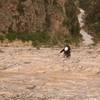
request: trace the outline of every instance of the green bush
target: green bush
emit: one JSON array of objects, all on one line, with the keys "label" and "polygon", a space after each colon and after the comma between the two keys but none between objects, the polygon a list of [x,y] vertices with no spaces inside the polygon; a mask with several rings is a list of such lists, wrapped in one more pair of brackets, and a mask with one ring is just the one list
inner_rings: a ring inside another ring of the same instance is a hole
[{"label": "green bush", "polygon": [[94,22],[96,23],[91,23],[90,26],[88,24],[89,30],[93,33],[95,40],[99,41],[98,40],[100,41],[100,22]]},{"label": "green bush", "polygon": [[36,32],[32,33],[18,32],[11,32],[9,33],[4,35],[0,35],[0,40],[2,41],[6,39],[7,39],[11,42],[13,42],[15,40],[22,40],[23,42],[28,41],[26,42],[32,41],[32,45],[34,46],[43,45],[50,45],[51,46],[56,45],[60,43],[61,44],[67,43],[74,44],[72,43],[77,44],[78,44],[80,40],[80,36],[78,35],[76,35],[72,36],[74,35],[64,36],[60,36],[62,35],[57,36],[53,36],[51,37],[48,33],[44,32]]},{"label": "green bush", "polygon": [[[41,32],[28,33],[22,32],[12,32],[10,33],[5,35],[4,37],[10,41],[13,42],[11,41],[18,40],[22,40],[23,42],[28,41],[32,41],[32,44],[35,45],[41,44],[45,44],[50,40],[50,36],[47,34],[49,33]],[[0,39],[1,39],[1,38],[0,37]]]},{"label": "green bush", "polygon": [[78,46],[78,45],[82,39],[82,36],[80,35],[70,35],[64,39],[64,43],[73,44],[76,46]]},{"label": "green bush", "polygon": [[2,35],[0,35],[0,41],[2,42],[4,40],[4,36]]}]

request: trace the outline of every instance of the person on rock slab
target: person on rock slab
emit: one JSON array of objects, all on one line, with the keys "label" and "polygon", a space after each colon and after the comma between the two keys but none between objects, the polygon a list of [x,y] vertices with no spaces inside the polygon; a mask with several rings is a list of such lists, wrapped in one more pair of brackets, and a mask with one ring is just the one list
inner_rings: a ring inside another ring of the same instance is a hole
[{"label": "person on rock slab", "polygon": [[62,53],[63,51],[64,57],[65,58],[69,58],[71,55],[71,49],[69,45],[67,45],[59,52]]}]

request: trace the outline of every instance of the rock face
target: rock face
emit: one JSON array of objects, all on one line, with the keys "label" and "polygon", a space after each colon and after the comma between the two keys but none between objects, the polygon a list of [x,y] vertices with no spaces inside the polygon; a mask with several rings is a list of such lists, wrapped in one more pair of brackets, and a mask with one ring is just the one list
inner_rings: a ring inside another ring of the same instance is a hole
[{"label": "rock face", "polygon": [[100,41],[100,0],[90,0],[90,5],[88,9],[87,10],[87,14],[86,21],[88,22],[86,22],[91,33],[92,32],[93,32],[95,36],[96,36],[99,41]]},{"label": "rock face", "polygon": [[57,55],[61,48],[42,48],[39,50],[34,49],[36,48],[30,47],[22,47],[24,46],[14,47],[11,46],[7,47],[1,47],[0,45],[0,49],[4,52],[0,52],[0,100],[100,100],[100,45],[98,44],[97,46],[93,47],[83,47],[73,48],[71,55],[72,55],[70,59],[63,58],[63,54],[58,56],[59,55]]},{"label": "rock face", "polygon": [[87,16],[86,17],[86,23],[91,34],[92,32],[95,37],[96,35],[96,39],[97,37],[100,41],[100,0],[86,0],[82,1],[84,0],[79,0],[79,1],[81,8],[83,8],[86,12]]},{"label": "rock face", "polygon": [[80,13],[78,14],[78,18],[80,25],[80,33],[82,36],[83,40],[83,44],[89,46],[87,45],[91,45],[94,44],[93,37],[89,34],[88,33],[84,28],[85,26],[85,20],[84,19],[86,15],[85,16],[85,11],[83,9],[79,8]]},{"label": "rock face", "polygon": [[0,33],[9,33],[13,31],[18,32],[24,32],[28,33],[35,32],[41,32],[45,31],[45,32],[61,34],[66,35],[71,33],[72,34],[77,34],[79,31],[79,27],[77,18],[76,13],[76,8],[73,1],[71,0],[0,0]]}]

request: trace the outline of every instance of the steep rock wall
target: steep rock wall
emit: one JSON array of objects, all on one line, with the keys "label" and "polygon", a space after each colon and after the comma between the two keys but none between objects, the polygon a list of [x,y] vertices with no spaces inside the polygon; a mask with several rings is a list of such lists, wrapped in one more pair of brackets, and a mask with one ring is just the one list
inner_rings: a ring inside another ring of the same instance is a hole
[{"label": "steep rock wall", "polygon": [[75,6],[73,1],[71,0],[0,0],[0,33],[2,33],[4,34],[12,32],[12,31],[17,32],[24,32],[28,33],[35,32],[43,32],[43,31],[51,33],[55,35],[59,34],[61,35],[74,34],[78,34],[79,32],[79,26],[77,18],[76,11],[77,10]]},{"label": "steep rock wall", "polygon": [[81,7],[81,8],[85,10],[86,14],[86,22],[85,22],[87,26],[89,33],[93,35],[93,36],[97,38],[94,39],[100,40],[100,0],[75,0],[77,3],[76,4]]}]

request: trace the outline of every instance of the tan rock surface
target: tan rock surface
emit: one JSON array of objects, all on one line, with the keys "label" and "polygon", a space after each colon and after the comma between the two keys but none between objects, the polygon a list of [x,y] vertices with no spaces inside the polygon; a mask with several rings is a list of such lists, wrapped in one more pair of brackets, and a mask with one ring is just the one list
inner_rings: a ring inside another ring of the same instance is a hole
[{"label": "tan rock surface", "polygon": [[34,49],[36,48],[28,47],[0,47],[0,49],[4,52],[0,52],[0,100],[100,100],[100,45],[99,45],[95,47],[85,47],[73,48],[72,51],[72,55],[70,59],[65,59],[64,60],[63,55],[59,55],[60,48],[42,48],[39,50]]}]

